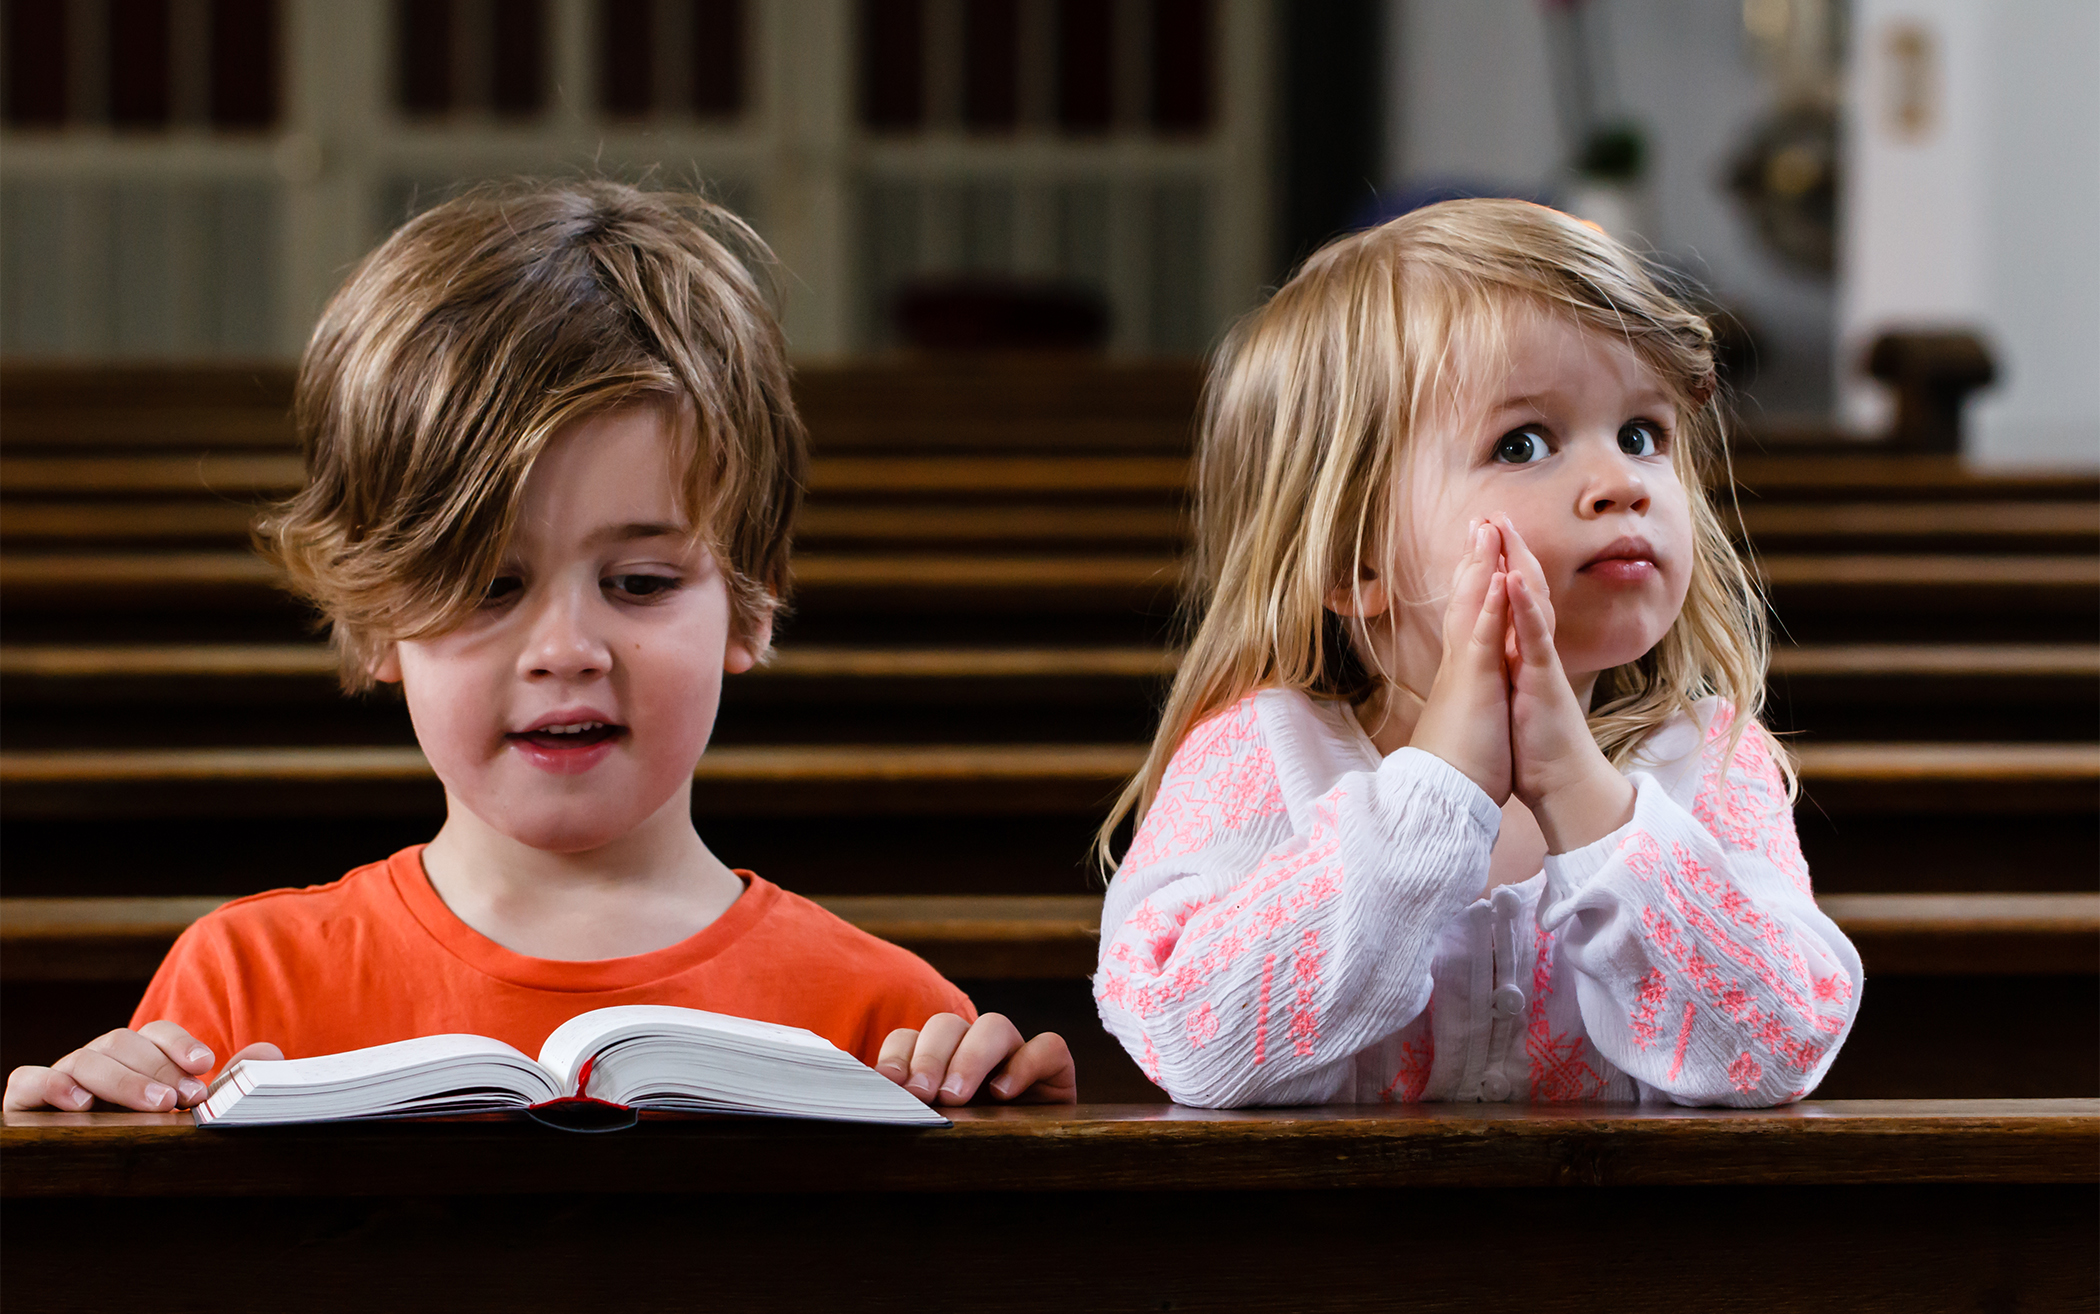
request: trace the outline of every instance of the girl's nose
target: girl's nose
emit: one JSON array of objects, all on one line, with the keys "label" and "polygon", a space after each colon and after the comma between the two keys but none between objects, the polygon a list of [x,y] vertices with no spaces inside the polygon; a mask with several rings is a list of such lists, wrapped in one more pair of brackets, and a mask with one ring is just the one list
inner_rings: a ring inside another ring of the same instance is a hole
[{"label": "girl's nose", "polygon": [[1630,459],[1614,452],[1590,464],[1585,470],[1578,513],[1586,518],[1599,516],[1616,511],[1644,513],[1649,506],[1649,496],[1639,470]]},{"label": "girl's nose", "polygon": [[528,678],[570,680],[589,679],[607,674],[611,664],[610,649],[589,624],[589,600],[557,594],[546,599],[532,618],[528,639],[521,654],[521,674]]}]

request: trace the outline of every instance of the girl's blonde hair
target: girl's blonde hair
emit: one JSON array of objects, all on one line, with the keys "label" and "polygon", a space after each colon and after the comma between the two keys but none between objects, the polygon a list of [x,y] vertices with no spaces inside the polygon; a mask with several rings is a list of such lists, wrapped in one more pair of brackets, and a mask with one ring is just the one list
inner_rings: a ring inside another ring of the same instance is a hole
[{"label": "girl's blonde hair", "polygon": [[1391,535],[1397,479],[1416,428],[1466,395],[1469,348],[1498,343],[1513,315],[1543,312],[1624,341],[1674,397],[1680,418],[1670,458],[1689,498],[1696,547],[1685,607],[1660,642],[1640,659],[1601,674],[1588,722],[1602,750],[1623,769],[1644,737],[1697,698],[1717,694],[1733,705],[1729,747],[1752,726],[1762,704],[1768,647],[1764,600],[1705,491],[1707,480],[1726,474],[1725,434],[1707,320],[1662,287],[1638,257],[1600,231],[1557,211],[1519,201],[1479,199],[1440,203],[1332,243],[1312,256],[1268,302],[1239,321],[1216,352],[1205,388],[1196,465],[1195,541],[1182,603],[1189,639],[1144,768],[1124,789],[1098,837],[1099,855],[1112,864],[1111,837],[1126,817],[1144,817],[1176,748],[1198,723],[1260,688],[1286,688],[1362,703],[1381,683],[1350,644],[1350,626],[1326,602]]}]

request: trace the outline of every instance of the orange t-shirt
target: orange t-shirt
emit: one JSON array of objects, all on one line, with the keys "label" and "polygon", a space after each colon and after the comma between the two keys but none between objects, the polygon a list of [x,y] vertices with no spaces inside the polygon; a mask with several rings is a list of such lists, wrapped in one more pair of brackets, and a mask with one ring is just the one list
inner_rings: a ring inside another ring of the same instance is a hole
[{"label": "orange t-shirt", "polygon": [[555,1026],[588,1010],[631,1003],[684,1006],[806,1028],[872,1065],[887,1033],[945,1011],[976,1018],[968,997],[914,954],[863,932],[805,899],[746,872],[747,889],[716,921],[681,942],[647,954],[596,961],[541,960],[512,952],[464,924],[439,898],[422,868],[420,844],[324,885],[271,891],[231,901],[184,931],[157,972],[133,1017],[133,1028],[155,1019],[172,1019],[210,1047],[220,1062],[250,1043],[272,1041],[289,1057],[325,1054],[438,1033],[471,1033],[502,1040],[532,1057]]}]

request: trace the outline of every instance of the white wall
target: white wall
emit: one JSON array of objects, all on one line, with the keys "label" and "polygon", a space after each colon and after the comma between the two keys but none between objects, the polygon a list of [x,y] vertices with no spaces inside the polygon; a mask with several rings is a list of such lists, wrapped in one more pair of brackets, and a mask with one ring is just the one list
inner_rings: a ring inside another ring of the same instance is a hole
[{"label": "white wall", "polygon": [[[1830,281],[1794,272],[1765,251],[1722,187],[1724,168],[1770,100],[1743,35],[1741,0],[1592,0],[1591,12],[1609,68],[1603,111],[1636,119],[1648,134],[1651,150],[1646,239],[1659,255],[1691,272],[1725,301],[1741,308],[1768,335],[1760,376],[1750,396],[1769,416],[1815,415],[1827,411],[1834,302]],[[1388,184],[1463,178],[1551,194],[1561,190],[1566,151],[1556,122],[1544,3],[1539,0],[1389,0]]]},{"label": "white wall", "polygon": [[[1958,326],[1982,329],[1997,358],[2001,383],[1977,395],[1969,411],[1966,442],[1975,462],[1991,465],[2100,465],[2100,5],[2091,0],[2031,0],[1985,5],[1973,0],[1856,0],[1847,118],[1849,183],[1842,216],[1839,380],[1845,418],[1860,427],[1874,428],[1886,417],[1887,397],[1846,369],[1877,332],[1892,326]],[[1892,112],[1900,90],[1890,38],[1907,25],[1928,35],[1930,91],[1924,127],[1906,131]]]}]

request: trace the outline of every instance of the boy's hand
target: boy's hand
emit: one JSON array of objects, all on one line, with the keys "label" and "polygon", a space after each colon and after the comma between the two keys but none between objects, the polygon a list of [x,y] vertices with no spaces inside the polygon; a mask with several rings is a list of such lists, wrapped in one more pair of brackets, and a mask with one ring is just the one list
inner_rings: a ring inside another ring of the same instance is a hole
[{"label": "boy's hand", "polygon": [[1635,790],[1602,753],[1588,727],[1586,714],[1562,668],[1554,642],[1555,618],[1543,569],[1505,516],[1501,533],[1508,566],[1509,611],[1508,648],[1513,793],[1535,815],[1550,853],[1563,854],[1605,837],[1632,817]]},{"label": "boy's hand", "polygon": [[[11,1112],[47,1108],[70,1111],[87,1110],[97,1099],[124,1109],[159,1112],[191,1107],[201,1101],[207,1089],[200,1077],[213,1069],[214,1054],[173,1021],[157,1020],[137,1030],[115,1029],[48,1067],[24,1066],[10,1072],[1,1108]],[[282,1058],[277,1046],[260,1042],[246,1047],[231,1060]]]},{"label": "boy's hand", "polygon": [[998,1102],[1067,1103],[1076,1101],[1076,1069],[1065,1042],[1057,1033],[1046,1032],[1026,1041],[1010,1021],[999,1013],[986,1013],[972,1025],[951,1012],[934,1015],[918,1030],[901,1028],[890,1033],[880,1049],[876,1070],[928,1104],[959,1105],[969,1102],[981,1086]]},{"label": "boy's hand", "polygon": [[1497,568],[1504,549],[1501,532],[1492,523],[1480,522],[1471,528],[1472,540],[1454,575],[1453,587],[1443,624],[1443,654],[1434,683],[1409,745],[1434,754],[1473,780],[1499,807],[1511,794],[1510,692],[1504,652],[1509,606],[1505,574]]}]

